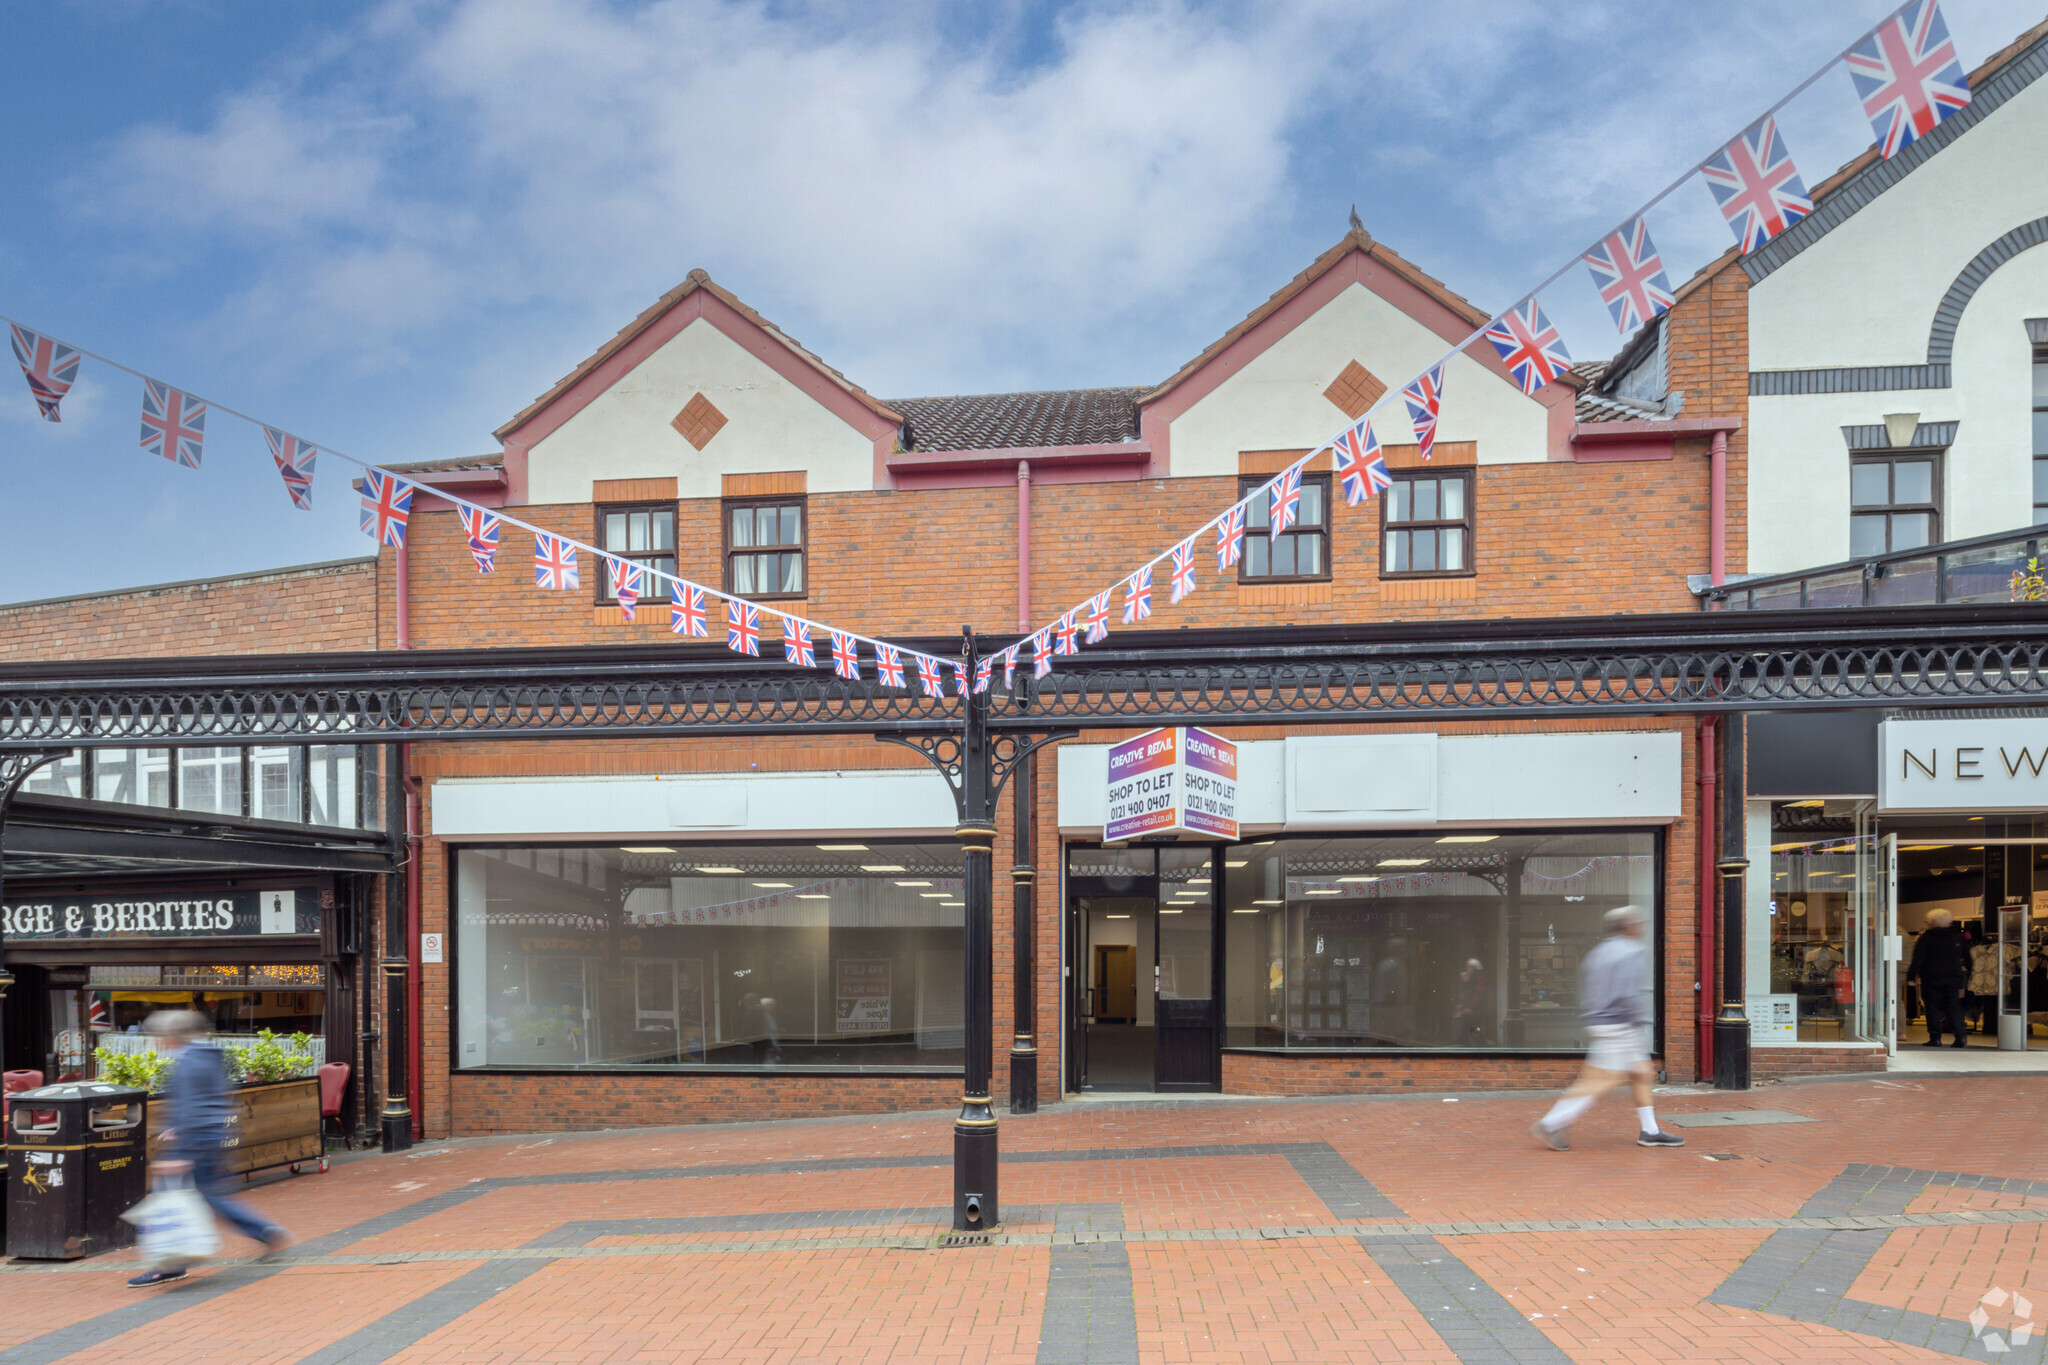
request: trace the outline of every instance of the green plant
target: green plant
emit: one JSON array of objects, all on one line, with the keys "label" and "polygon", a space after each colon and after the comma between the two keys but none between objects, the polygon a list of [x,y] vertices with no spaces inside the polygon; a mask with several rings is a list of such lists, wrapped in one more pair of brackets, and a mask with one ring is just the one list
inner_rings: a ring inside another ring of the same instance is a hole
[{"label": "green plant", "polygon": [[222,1050],[226,1054],[232,1078],[238,1083],[262,1083],[289,1079],[308,1074],[314,1061],[306,1046],[310,1041],[310,1035],[296,1034],[290,1039],[291,1049],[280,1043],[272,1029],[263,1029],[258,1032],[256,1042],[246,1045],[227,1045]]},{"label": "green plant", "polygon": [[137,1087],[159,1094],[163,1089],[172,1065],[171,1060],[156,1052],[117,1053],[103,1047],[96,1049],[98,1078],[109,1083]]},{"label": "green plant", "polygon": [[2030,557],[2024,571],[2015,570],[2010,579],[2011,601],[2039,601],[2048,600],[2048,574],[2044,574],[2038,557]]}]

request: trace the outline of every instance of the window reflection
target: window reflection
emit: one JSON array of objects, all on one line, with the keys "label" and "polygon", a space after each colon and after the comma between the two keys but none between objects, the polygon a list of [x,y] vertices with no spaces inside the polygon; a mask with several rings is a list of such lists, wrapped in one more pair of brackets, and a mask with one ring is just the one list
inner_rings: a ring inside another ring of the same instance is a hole
[{"label": "window reflection", "polygon": [[467,849],[457,853],[458,1067],[721,1067],[958,1070],[964,1057],[962,856],[954,844],[872,844],[859,852],[798,845]]}]

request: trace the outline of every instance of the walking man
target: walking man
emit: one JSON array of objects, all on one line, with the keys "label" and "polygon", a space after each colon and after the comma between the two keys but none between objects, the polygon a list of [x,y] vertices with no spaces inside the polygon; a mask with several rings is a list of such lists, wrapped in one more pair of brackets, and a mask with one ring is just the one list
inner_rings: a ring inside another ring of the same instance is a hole
[{"label": "walking man", "polygon": [[[163,1097],[170,1125],[158,1135],[166,1158],[158,1167],[165,1174],[178,1174],[189,1166],[195,1187],[212,1211],[243,1235],[265,1244],[267,1254],[283,1251],[297,1241],[288,1231],[218,1191],[223,1179],[220,1159],[228,1134],[227,1066],[221,1052],[204,1039],[209,1023],[197,1010],[174,1010],[155,1013],[145,1022],[147,1031],[160,1038],[173,1063]],[[126,1282],[132,1287],[146,1287],[186,1277],[186,1269],[144,1271]]]},{"label": "walking man", "polygon": [[1626,905],[1608,911],[1603,922],[1605,935],[1581,963],[1581,1011],[1590,1043],[1582,1074],[1531,1131],[1554,1151],[1570,1150],[1565,1131],[1603,1093],[1623,1083],[1632,1087],[1639,1121],[1639,1146],[1682,1147],[1685,1139],[1659,1130],[1651,1100],[1652,1066],[1648,1055],[1651,1015],[1649,952],[1644,942],[1647,918],[1640,906]]}]

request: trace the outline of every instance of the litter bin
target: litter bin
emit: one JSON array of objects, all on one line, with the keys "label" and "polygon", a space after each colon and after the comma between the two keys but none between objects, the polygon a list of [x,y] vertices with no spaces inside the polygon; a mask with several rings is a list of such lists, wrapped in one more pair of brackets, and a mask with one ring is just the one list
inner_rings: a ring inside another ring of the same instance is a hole
[{"label": "litter bin", "polygon": [[30,1258],[76,1259],[132,1242],[132,1226],[119,1217],[146,1193],[146,1090],[88,1081],[63,1083],[20,1092],[11,1097],[6,1133],[8,1158],[6,1250],[10,1256]]}]

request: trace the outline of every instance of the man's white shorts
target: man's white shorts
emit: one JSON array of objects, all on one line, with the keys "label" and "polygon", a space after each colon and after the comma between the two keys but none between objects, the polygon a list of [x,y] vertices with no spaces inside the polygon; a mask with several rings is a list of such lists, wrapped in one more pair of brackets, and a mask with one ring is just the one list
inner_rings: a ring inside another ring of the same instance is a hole
[{"label": "man's white shorts", "polygon": [[1649,1030],[1647,1026],[1630,1024],[1588,1025],[1589,1046],[1585,1063],[1589,1066],[1612,1072],[1634,1072],[1649,1056]]}]

